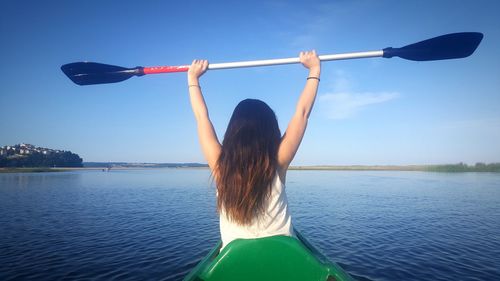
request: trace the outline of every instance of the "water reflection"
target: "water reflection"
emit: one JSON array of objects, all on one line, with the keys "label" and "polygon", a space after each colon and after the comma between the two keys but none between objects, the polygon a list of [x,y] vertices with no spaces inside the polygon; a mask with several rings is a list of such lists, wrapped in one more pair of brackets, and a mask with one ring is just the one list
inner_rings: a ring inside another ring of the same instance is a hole
[{"label": "water reflection", "polygon": [[[34,279],[39,280],[70,279],[119,280],[180,280],[218,240],[218,221],[215,209],[215,194],[207,169],[159,169],[143,170],[80,171],[57,173],[19,174],[0,174],[0,280]],[[451,280],[493,280],[499,276],[500,250],[500,175],[471,173],[451,174],[414,172],[289,171],[287,190],[294,223],[308,239],[333,261],[340,263],[351,273],[365,280]]]}]

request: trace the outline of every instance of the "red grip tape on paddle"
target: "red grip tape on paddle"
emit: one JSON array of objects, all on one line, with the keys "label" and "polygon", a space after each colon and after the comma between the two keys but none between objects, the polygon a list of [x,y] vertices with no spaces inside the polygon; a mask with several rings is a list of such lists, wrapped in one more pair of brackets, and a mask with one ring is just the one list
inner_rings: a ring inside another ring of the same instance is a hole
[{"label": "red grip tape on paddle", "polygon": [[143,72],[144,70],[144,74],[155,74],[162,73],[181,72],[185,72],[189,70],[189,66],[184,66],[168,66],[148,67],[144,67]]}]

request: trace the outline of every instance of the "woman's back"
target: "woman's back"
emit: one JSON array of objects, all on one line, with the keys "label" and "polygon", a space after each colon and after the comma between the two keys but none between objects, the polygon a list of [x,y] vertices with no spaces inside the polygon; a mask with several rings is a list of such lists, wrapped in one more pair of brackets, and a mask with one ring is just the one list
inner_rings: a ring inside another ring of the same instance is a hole
[{"label": "woman's back", "polygon": [[235,222],[228,217],[223,208],[220,212],[220,230],[223,247],[235,239],[241,238],[246,239],[280,235],[293,236],[293,231],[287,197],[284,184],[277,173],[271,185],[271,191],[266,203],[264,212],[260,215],[252,220],[253,221],[249,224],[242,225]]}]

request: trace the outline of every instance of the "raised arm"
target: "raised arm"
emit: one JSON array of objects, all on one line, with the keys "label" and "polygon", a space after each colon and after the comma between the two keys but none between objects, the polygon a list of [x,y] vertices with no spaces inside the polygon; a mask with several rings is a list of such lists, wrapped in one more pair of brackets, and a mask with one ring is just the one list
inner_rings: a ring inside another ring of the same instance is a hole
[{"label": "raised arm", "polygon": [[300,61],[309,71],[305,86],[301,94],[297,104],[295,113],[290,121],[286,131],[282,138],[278,152],[278,165],[282,171],[286,171],[294,157],[299,147],[307,126],[308,119],[315,100],[320,79],[320,69],[321,71],[320,61],[315,51],[313,51],[300,53]]},{"label": "raised arm", "polygon": [[191,65],[188,72],[188,84],[191,106],[196,119],[199,139],[200,144],[205,157],[211,170],[213,170],[220,155],[221,147],[210,119],[209,118],[208,110],[202,94],[199,79],[205,72],[208,66],[208,61],[204,60],[194,60]]}]

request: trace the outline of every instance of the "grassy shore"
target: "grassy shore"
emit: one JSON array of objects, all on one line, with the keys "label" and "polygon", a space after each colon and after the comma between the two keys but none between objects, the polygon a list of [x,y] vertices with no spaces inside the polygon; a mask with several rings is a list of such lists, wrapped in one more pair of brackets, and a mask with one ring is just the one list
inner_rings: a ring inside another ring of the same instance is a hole
[{"label": "grassy shore", "polygon": [[479,163],[473,166],[471,166],[461,163],[458,164],[430,165],[408,165],[404,166],[392,165],[358,165],[344,166],[340,165],[332,166],[328,165],[322,166],[291,166],[290,170],[327,170],[350,171],[412,171],[435,172],[500,172],[500,163],[484,164]]},{"label": "grassy shore", "polygon": [[426,166],[412,165],[407,166],[385,165],[352,165],[348,166],[338,165],[332,166],[334,165],[326,165],[322,166],[292,166],[288,169],[293,170],[327,170],[350,171],[426,171]]}]

